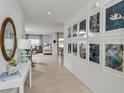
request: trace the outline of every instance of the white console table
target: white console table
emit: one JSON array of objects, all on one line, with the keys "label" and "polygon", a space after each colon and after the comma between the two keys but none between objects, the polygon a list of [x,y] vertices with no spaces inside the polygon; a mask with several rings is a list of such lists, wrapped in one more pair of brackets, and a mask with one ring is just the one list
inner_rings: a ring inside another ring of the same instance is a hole
[{"label": "white console table", "polygon": [[31,89],[32,83],[32,75],[31,66],[31,62],[27,62],[29,63],[20,63],[18,66],[18,71],[21,73],[19,74],[22,76],[17,78],[4,81],[0,81],[0,90],[8,89],[13,88],[19,88],[19,93],[24,93],[24,84],[28,75],[29,72],[29,85]]}]

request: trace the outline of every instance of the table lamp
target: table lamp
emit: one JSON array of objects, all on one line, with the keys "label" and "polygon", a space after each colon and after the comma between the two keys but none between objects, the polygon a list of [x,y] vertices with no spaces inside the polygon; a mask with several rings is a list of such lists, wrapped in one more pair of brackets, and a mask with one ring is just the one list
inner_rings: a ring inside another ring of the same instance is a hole
[{"label": "table lamp", "polygon": [[[31,51],[31,41],[27,39],[19,39],[17,45],[18,43],[17,47],[20,51],[21,49],[20,54],[20,58],[19,58],[21,62],[27,62],[29,60],[29,56],[28,51],[25,50],[29,50],[30,53]],[[31,55],[30,54],[30,56],[31,56]]]}]

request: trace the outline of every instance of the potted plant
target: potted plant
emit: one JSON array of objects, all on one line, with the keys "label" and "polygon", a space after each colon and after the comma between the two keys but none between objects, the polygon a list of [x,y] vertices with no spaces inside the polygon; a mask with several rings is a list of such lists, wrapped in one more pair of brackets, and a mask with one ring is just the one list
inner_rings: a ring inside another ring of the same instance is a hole
[{"label": "potted plant", "polygon": [[17,69],[18,61],[14,59],[11,59],[8,64],[8,70],[9,74],[13,74],[17,72]]}]

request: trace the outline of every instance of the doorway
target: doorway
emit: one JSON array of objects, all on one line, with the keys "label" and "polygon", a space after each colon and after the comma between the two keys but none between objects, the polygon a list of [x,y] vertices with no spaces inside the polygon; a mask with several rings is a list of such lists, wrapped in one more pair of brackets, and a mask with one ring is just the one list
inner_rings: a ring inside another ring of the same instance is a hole
[{"label": "doorway", "polygon": [[64,33],[57,33],[57,52],[59,57],[59,61],[61,65],[63,65],[64,57]]}]

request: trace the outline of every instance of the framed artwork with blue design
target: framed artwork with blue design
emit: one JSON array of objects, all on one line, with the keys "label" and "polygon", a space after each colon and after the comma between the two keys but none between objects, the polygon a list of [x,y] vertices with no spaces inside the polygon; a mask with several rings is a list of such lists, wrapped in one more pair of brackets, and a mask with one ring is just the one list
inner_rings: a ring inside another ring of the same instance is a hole
[{"label": "framed artwork with blue design", "polygon": [[100,46],[101,45],[97,44],[90,43],[89,46],[89,60],[92,62],[99,64],[100,63],[100,59],[99,61],[100,57],[99,59],[100,51]]},{"label": "framed artwork with blue design", "polygon": [[91,13],[88,18],[88,35],[89,39],[91,37],[100,37],[101,36],[102,28],[102,8],[97,8],[95,9],[91,12]]},{"label": "framed artwork with blue design", "polygon": [[87,56],[88,64],[92,66],[90,67],[93,67],[95,69],[102,69],[103,66],[102,61],[102,39],[98,38],[91,38],[87,40]]},{"label": "framed artwork with blue design", "polygon": [[107,5],[106,3],[105,7],[103,11],[105,11],[103,13],[104,17],[103,17],[105,21],[103,24],[104,24],[104,34],[103,32],[104,36],[113,35],[124,35],[124,0],[114,0],[110,1]]},{"label": "framed artwork with blue design", "polygon": [[111,73],[116,76],[123,78],[124,78],[124,38],[122,37],[118,37],[120,38],[108,38],[110,39],[106,38],[104,39],[103,42],[103,56],[104,66],[104,70]]}]

